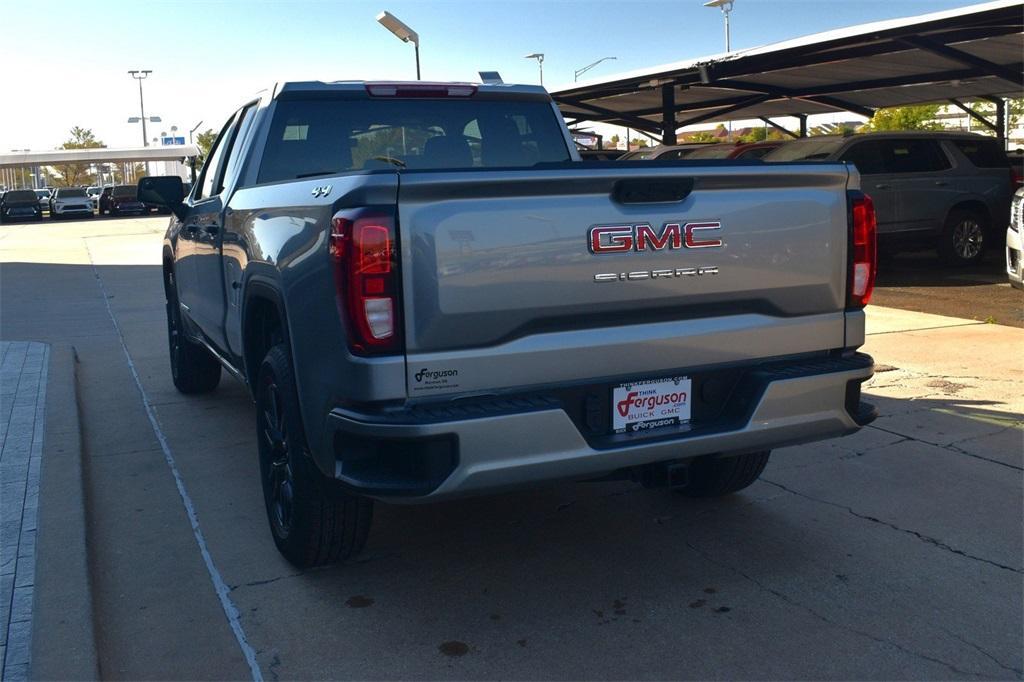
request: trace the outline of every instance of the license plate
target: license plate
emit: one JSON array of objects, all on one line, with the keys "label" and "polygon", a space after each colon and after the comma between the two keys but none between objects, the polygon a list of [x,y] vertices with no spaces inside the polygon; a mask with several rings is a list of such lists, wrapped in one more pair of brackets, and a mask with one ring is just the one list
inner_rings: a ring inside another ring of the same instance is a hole
[{"label": "license plate", "polygon": [[691,379],[687,377],[675,377],[675,378],[652,380],[622,384],[613,389],[612,404],[612,419],[613,429],[616,433],[635,432],[689,422],[691,413]]}]

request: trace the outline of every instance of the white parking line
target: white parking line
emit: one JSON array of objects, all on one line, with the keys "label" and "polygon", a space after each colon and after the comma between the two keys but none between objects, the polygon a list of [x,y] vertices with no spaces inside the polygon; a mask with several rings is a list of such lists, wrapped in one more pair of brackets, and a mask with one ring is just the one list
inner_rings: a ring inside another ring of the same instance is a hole
[{"label": "white parking line", "polygon": [[254,650],[247,640],[238,609],[229,596],[229,588],[213,561],[193,503],[188,493],[166,438],[161,429],[151,402],[142,384],[133,361],[127,348],[123,334],[110,305],[108,293],[94,261],[87,239],[83,239],[84,246],[109,315],[136,386],[139,392],[150,424],[163,453],[166,462],[171,471],[192,528],[193,534],[212,582],[230,626],[250,669],[253,682],[262,682],[263,678]]}]

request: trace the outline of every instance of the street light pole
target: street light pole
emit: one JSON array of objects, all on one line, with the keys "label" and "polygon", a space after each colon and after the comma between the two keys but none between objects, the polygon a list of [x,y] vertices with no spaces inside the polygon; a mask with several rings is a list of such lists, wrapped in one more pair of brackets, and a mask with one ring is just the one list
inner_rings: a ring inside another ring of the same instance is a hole
[{"label": "street light pole", "polygon": [[128,72],[133,79],[137,80],[139,84],[140,104],[142,131],[144,146],[148,146],[148,142],[146,128],[146,117],[144,109],[143,88],[142,81],[147,78],[152,71],[150,70],[130,70]]},{"label": "street light pole", "polygon": [[734,0],[711,0],[704,3],[704,7],[716,7],[720,9],[724,18],[724,24],[726,48],[726,53],[731,52],[730,29],[730,20],[729,15],[733,8]]},{"label": "street light pole", "polygon": [[416,67],[416,77],[418,81],[421,80],[420,68],[419,45],[419,39],[418,34],[389,12],[383,11],[375,18],[379,23],[404,42],[410,42],[414,43]]},{"label": "street light pole", "polygon": [[544,53],[532,53],[523,57],[529,59],[536,59],[539,67],[540,85],[543,86],[543,62],[545,57]]},{"label": "street light pole", "polygon": [[[720,9],[724,18],[724,24],[726,53],[731,52],[730,23],[730,13],[733,8],[734,0],[711,0],[704,3],[704,7],[716,7]],[[732,120],[728,121],[728,141],[732,142]]]},{"label": "street light pole", "polygon": [[609,57],[604,57],[586,66],[579,69],[575,70],[574,75],[574,82],[578,81],[579,76],[580,76],[604,61],[609,60],[615,60],[618,58],[613,56],[607,56]]}]

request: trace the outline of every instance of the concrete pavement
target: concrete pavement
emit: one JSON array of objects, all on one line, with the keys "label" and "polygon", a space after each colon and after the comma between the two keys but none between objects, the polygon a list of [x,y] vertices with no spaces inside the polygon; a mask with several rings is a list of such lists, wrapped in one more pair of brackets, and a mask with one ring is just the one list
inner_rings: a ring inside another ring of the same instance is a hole
[{"label": "concrete pavement", "polygon": [[[1022,674],[1022,422],[1024,418],[1024,331],[889,309],[869,309],[868,350],[882,367],[865,389],[884,414],[874,425],[849,438],[777,451],[759,484],[726,500],[694,501],[621,483],[554,485],[531,491],[415,508],[379,507],[364,556],[349,564],[299,574],[277,555],[266,527],[257,477],[251,404],[243,388],[227,379],[213,395],[190,399],[175,393],[168,374],[158,262],[161,219],[0,228],[0,338],[73,343],[78,351],[91,570],[101,676],[124,678],[242,678],[251,676],[240,640],[254,649],[259,675],[269,678],[862,678],[1020,678]],[[205,563],[175,472],[191,503],[212,563]],[[173,457],[173,471],[146,413],[149,407]],[[228,585],[227,602],[216,593],[210,564]],[[139,391],[121,344],[123,339],[147,401]],[[225,602],[240,614],[233,632]]]}]

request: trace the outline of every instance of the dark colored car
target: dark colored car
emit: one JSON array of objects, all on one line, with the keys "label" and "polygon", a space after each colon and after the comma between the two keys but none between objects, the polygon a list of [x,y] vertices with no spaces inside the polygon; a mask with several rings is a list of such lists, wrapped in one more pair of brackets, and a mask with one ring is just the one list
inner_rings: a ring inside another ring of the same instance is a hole
[{"label": "dark colored car", "polygon": [[987,247],[1001,240],[1008,219],[1014,173],[1000,142],[994,138],[969,133],[905,131],[841,136],[816,136],[788,142],[763,157],[766,162],[823,160],[854,164],[860,173],[863,191],[873,199],[876,211],[879,246],[891,251],[904,247],[934,246],[944,261],[955,266],[980,262]]},{"label": "dark colored car", "polygon": [[622,161],[655,160],[675,160],[686,158],[692,153],[697,150],[709,146],[709,143],[684,143],[677,145],[662,145],[634,150],[619,156],[617,160]]},{"label": "dark colored car", "polygon": [[617,159],[625,154],[624,150],[610,149],[601,150],[595,149],[582,149],[578,151],[582,161],[612,161]]},{"label": "dark colored car", "polygon": [[0,221],[5,222],[21,219],[42,220],[42,211],[39,206],[38,199],[34,190],[9,190],[0,197]]},{"label": "dark colored car", "polygon": [[137,187],[133,185],[119,185],[104,188],[99,199],[99,211],[101,215],[108,213],[112,215],[122,215],[127,213],[146,214],[149,210],[146,205],[137,199]]}]

